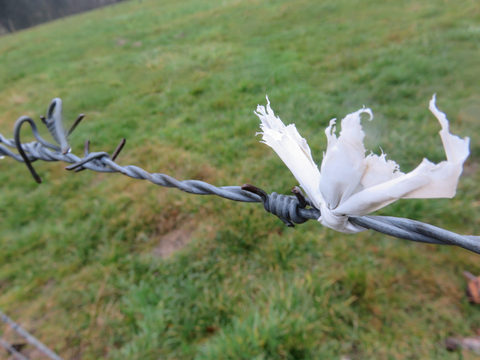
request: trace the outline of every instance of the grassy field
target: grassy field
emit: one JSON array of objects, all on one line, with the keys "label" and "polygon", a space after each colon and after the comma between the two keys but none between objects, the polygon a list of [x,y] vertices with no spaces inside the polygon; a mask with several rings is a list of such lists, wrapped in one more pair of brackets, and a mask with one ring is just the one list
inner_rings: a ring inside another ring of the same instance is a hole
[{"label": "grassy field", "polygon": [[[167,173],[179,179],[200,179],[218,186],[251,183],[270,192],[288,193],[297,182],[274,152],[255,137],[259,121],[252,111],[269,96],[275,111],[286,123],[293,122],[308,141],[318,164],[327,145],[323,131],[332,117],[340,118],[364,105],[373,109],[375,120],[365,124],[366,146],[379,154],[379,146],[407,172],[425,157],[436,162],[444,159],[438,123],[426,107],[433,93],[437,93],[437,106],[449,116],[452,133],[471,137],[471,153],[454,199],[399,201],[378,213],[417,219],[461,233],[480,234],[480,175],[477,170],[480,152],[480,10],[477,1],[326,1],[145,0],[133,1],[54,22],[0,38],[0,133],[11,138],[14,121],[21,115],[39,116],[54,96],[64,99],[64,116],[71,121],[81,112],[88,115],[70,139],[74,153],[82,154],[83,141],[90,138],[93,151],[112,151],[123,136],[128,143],[117,162],[137,165],[151,172]],[[463,249],[410,243],[371,232],[349,235],[339,234],[311,221],[292,229],[264,211],[261,205],[237,203],[219,198],[194,196],[113,174],[68,173],[60,163],[36,163],[36,168],[45,181],[37,186],[23,165],[6,158],[0,162],[0,308],[66,359],[298,359],[475,359],[472,354],[447,353],[442,342],[449,336],[472,336],[480,330],[480,308],[469,304],[464,293],[463,270],[480,275],[480,257]],[[182,247],[168,256],[165,244],[183,243]]]}]

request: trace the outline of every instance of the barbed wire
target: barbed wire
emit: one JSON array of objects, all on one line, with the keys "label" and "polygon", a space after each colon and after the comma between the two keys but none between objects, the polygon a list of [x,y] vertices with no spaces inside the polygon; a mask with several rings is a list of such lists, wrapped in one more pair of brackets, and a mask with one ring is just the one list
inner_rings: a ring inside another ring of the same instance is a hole
[{"label": "barbed wire", "polygon": [[[77,156],[72,153],[68,141],[68,137],[83,119],[84,115],[80,115],[68,131],[64,131],[62,113],[62,101],[57,98],[52,100],[48,108],[46,117],[40,117],[57,144],[52,144],[42,138],[38,132],[36,124],[30,117],[22,116],[16,121],[14,129],[14,139],[7,139],[0,134],[0,155],[11,157],[20,162],[24,162],[37,182],[41,183],[41,179],[32,166],[33,161],[59,161],[72,164],[65,169],[78,172],[86,169],[97,172],[113,173],[117,172],[132,178],[149,181],[160,186],[178,189],[185,192],[198,195],[216,195],[233,201],[263,203],[264,209],[280,218],[286,225],[292,227],[296,224],[301,224],[311,219],[316,220],[320,217],[320,210],[316,209],[307,197],[306,199],[297,186],[292,191],[294,195],[284,195],[273,192],[269,195],[263,190],[251,185],[218,187],[199,180],[188,180],[180,181],[168,175],[159,173],[150,173],[143,169],[133,165],[122,166],[114,162],[126,143],[124,138],[111,156],[106,152],[90,152],[90,143],[88,139],[85,143],[83,158]],[[351,223],[388,235],[398,238],[416,242],[443,245],[455,245],[480,254],[480,236],[460,235],[432,225],[409,219],[384,216],[363,216],[361,217],[348,217]],[[29,124],[37,141],[23,144],[20,140],[20,130],[24,123]],[[18,154],[8,148],[17,148]]]}]

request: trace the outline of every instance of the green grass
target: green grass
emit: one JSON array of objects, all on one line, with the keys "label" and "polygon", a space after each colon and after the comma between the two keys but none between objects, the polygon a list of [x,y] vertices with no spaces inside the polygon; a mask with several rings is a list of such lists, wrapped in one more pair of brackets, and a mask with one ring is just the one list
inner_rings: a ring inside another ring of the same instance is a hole
[{"label": "green grass", "polygon": [[[70,139],[74,152],[81,155],[84,140],[91,139],[93,151],[112,151],[123,136],[129,141],[118,162],[172,175],[179,179],[200,179],[218,186],[252,183],[270,192],[288,193],[297,182],[277,156],[255,136],[259,122],[252,110],[268,95],[276,112],[286,123],[295,122],[301,134],[307,138],[318,163],[327,144],[323,131],[332,117],[341,118],[365,105],[373,109],[376,119],[365,125],[367,148],[377,151],[379,146],[406,171],[413,169],[425,157],[437,162],[444,158],[437,122],[426,106],[433,93],[437,93],[437,106],[448,115],[453,133],[471,137],[471,153],[455,199],[400,201],[379,212],[383,214],[413,218],[461,233],[480,234],[480,193],[478,167],[480,123],[480,9],[475,1],[452,2],[424,1],[267,1],[144,0],[124,3],[44,25],[0,38],[0,133],[10,138],[16,117],[42,115],[53,96],[63,98],[65,118],[72,121],[80,111],[88,115]],[[0,162],[0,308],[66,359],[341,359],[458,359],[462,356],[445,351],[442,340],[451,335],[470,336],[480,329],[480,310],[465,300],[463,270],[480,275],[480,257],[463,249],[411,243],[370,232],[350,236],[334,232],[313,221],[290,229],[256,204],[236,203],[213,197],[197,197],[114,174],[68,173],[59,163],[35,163],[45,183],[37,186],[23,165],[6,158]],[[167,259],[157,256],[159,244],[177,231],[187,235],[189,244]]]}]

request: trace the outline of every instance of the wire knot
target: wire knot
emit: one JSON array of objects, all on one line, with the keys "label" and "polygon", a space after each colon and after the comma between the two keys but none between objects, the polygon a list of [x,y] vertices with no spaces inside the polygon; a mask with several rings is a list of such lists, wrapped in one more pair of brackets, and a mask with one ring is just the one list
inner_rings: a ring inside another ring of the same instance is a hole
[{"label": "wire knot", "polygon": [[[296,196],[284,195],[273,192],[269,195],[263,190],[254,186],[249,184],[246,184],[241,187],[244,190],[257,194],[260,198],[266,211],[278,217],[289,227],[294,227],[294,224],[301,224],[311,219],[317,219],[321,216],[319,210],[313,207],[308,199],[306,199],[300,189],[296,187],[291,191]],[[307,206],[311,206],[313,208],[306,209]]]}]

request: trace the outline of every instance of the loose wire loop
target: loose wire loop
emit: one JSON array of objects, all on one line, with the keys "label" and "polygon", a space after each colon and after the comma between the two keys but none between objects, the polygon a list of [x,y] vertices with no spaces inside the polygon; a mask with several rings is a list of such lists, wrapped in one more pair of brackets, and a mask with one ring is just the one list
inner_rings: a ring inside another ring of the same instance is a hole
[{"label": "loose wire loop", "polygon": [[[68,131],[63,130],[62,117],[62,101],[57,98],[52,100],[47,112],[47,117],[41,117],[42,121],[58,145],[50,144],[39,135],[35,122],[31,118],[24,116],[19,118],[15,124],[14,131],[14,139],[6,139],[0,133],[0,156],[8,156],[20,162],[24,162],[36,181],[40,183],[41,179],[33,168],[32,163],[37,160],[48,161],[59,161],[72,164],[65,168],[77,172],[88,169],[97,172],[113,173],[118,172],[132,178],[149,181],[159,186],[175,188],[188,193],[199,195],[214,195],[234,201],[262,203],[266,211],[278,217],[289,227],[314,219],[319,219],[321,215],[319,209],[315,208],[309,199],[305,198],[298,186],[292,190],[293,196],[274,193],[268,194],[263,190],[252,185],[217,187],[205,182],[197,180],[188,180],[180,181],[166,174],[150,173],[143,169],[132,165],[122,166],[116,163],[116,159],[127,142],[123,138],[111,157],[107,152],[90,152],[90,140],[85,142],[83,159],[70,152],[68,137],[78,125],[85,115],[80,114],[77,119]],[[461,235],[421,222],[409,219],[384,216],[349,217],[351,223],[385,234],[398,238],[416,242],[443,245],[455,245],[480,254],[480,236]],[[23,144],[20,140],[20,132],[22,125],[28,122],[37,141]],[[16,148],[20,154],[13,152],[8,148]]]}]

